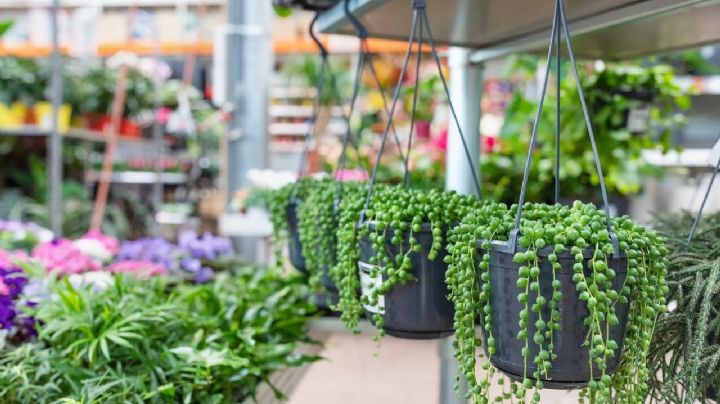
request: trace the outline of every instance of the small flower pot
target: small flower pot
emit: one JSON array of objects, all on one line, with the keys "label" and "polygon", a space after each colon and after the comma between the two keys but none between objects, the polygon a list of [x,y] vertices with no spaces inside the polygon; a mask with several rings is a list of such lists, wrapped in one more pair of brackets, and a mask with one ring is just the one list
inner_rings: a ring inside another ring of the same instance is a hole
[{"label": "small flower pot", "polygon": [[[584,320],[588,314],[586,303],[580,299],[572,278],[573,274],[574,257],[567,252],[557,254],[561,268],[556,271],[556,279],[561,282],[560,290],[562,297],[558,308],[561,314],[560,329],[554,333],[554,352],[557,356],[552,365],[547,378],[541,378],[546,388],[563,389],[572,389],[584,387],[591,379],[591,371],[589,364],[589,347],[584,345],[588,330]],[[516,338],[520,330],[519,321],[519,312],[526,307],[517,301],[517,297],[520,291],[516,284],[519,277],[518,270],[521,265],[513,261],[514,253],[507,252],[507,242],[493,242],[490,263],[491,303],[496,353],[489,359],[493,365],[514,380],[521,381],[523,377],[524,361],[521,351],[526,343]],[[628,316],[629,305],[617,303],[614,310],[620,324],[610,327],[610,335],[618,344],[615,357],[607,362],[606,374],[612,374],[618,368]],[[552,296],[552,266],[546,257],[554,251],[551,246],[538,251],[540,274],[540,292],[549,302]],[[608,266],[617,273],[612,287],[619,293],[627,275],[627,257],[621,254],[619,258],[608,258]],[[530,380],[536,368],[532,360],[538,353],[538,347],[530,338],[530,354],[528,358],[527,375]],[[535,323],[538,319],[538,315],[531,311],[528,321],[528,336],[535,334]],[[584,249],[585,267],[593,255],[593,249]],[[544,319],[550,318],[550,309],[546,304],[541,313]],[[601,372],[593,366],[592,375],[593,379],[600,379]],[[531,293],[530,302],[534,301],[534,293]]]},{"label": "small flower pot", "polygon": [[[375,314],[383,314],[385,332],[392,336],[409,339],[432,339],[445,337],[454,334],[453,322],[454,310],[453,304],[447,299],[448,291],[445,279],[447,265],[444,261],[445,248],[441,249],[434,261],[429,260],[428,255],[433,242],[432,230],[429,224],[423,224],[421,232],[413,234],[422,247],[422,251],[410,255],[412,262],[414,279],[404,284],[396,284],[390,292],[380,297],[377,308],[365,304],[365,310],[370,319]],[[371,273],[374,266],[368,262],[376,255],[372,242],[366,237],[360,241],[360,259],[358,263],[363,295],[369,293],[370,287],[382,281],[378,278],[372,278]],[[406,234],[402,246],[393,245],[388,241],[386,247],[389,256],[394,256],[401,251],[408,251],[409,247],[408,234]],[[393,229],[387,229],[386,235],[388,240],[392,239]]]}]

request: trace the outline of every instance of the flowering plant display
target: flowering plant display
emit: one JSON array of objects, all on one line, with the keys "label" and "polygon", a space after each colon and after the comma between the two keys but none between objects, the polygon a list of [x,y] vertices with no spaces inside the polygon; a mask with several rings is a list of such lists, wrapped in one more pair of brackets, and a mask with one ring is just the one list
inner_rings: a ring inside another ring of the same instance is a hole
[{"label": "flowering plant display", "polygon": [[37,260],[50,272],[56,272],[62,274],[71,274],[97,270],[101,269],[101,263],[93,259],[88,255],[72,241],[68,239],[62,238],[39,244],[33,249],[32,258]]},{"label": "flowering plant display", "polygon": [[11,220],[0,220],[0,249],[11,251],[20,250],[29,251],[39,243],[52,240],[53,236],[51,231],[31,222],[23,222]]},{"label": "flowering plant display", "polygon": [[[207,282],[212,279],[214,272],[214,262],[232,256],[232,245],[228,239],[221,237],[216,237],[207,232],[202,235],[188,231],[181,234],[177,245],[159,237],[150,237],[132,241],[125,241],[120,245],[117,257],[117,262],[130,261],[145,263],[139,266],[151,263],[163,268],[165,273],[170,273],[186,278],[190,278],[196,282],[201,283]],[[150,274],[162,274],[158,267],[150,269]],[[124,267],[114,267],[114,269],[121,268],[131,268],[126,266]]]}]

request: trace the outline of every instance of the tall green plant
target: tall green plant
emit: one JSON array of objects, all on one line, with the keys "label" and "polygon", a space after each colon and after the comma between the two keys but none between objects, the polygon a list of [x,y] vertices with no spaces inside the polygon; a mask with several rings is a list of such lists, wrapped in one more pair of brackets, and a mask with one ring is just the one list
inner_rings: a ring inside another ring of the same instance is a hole
[{"label": "tall green plant", "polygon": [[[689,108],[690,100],[675,83],[673,71],[665,66],[643,68],[632,66],[610,66],[602,70],[581,74],[583,86],[597,140],[598,150],[603,166],[608,192],[617,195],[629,195],[639,193],[645,176],[659,174],[658,170],[646,163],[642,157],[643,150],[659,148],[667,152],[672,146],[671,136],[673,130],[686,122],[680,111]],[[499,201],[511,203],[516,201],[523,174],[533,120],[538,102],[526,98],[517,90],[508,106],[499,139],[499,150],[484,157],[481,162],[486,194]],[[567,75],[561,84],[561,144],[560,175],[564,196],[571,198],[589,195],[599,202],[599,195],[595,194],[599,180],[597,176],[574,80]],[[550,202],[553,194],[547,192],[554,182],[556,94],[548,94],[538,132],[538,139],[528,185],[528,199]],[[628,111],[636,108],[649,108],[649,120],[646,130],[640,133],[631,133],[627,126]]]}]

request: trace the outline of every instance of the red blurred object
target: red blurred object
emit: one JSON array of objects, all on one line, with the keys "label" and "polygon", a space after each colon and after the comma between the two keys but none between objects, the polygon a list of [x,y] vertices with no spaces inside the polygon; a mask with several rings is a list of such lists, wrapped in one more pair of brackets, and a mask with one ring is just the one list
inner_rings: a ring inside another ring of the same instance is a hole
[{"label": "red blurred object", "polygon": [[84,117],[88,125],[88,129],[99,132],[105,132],[105,129],[108,128],[111,123],[110,115],[103,115],[88,113]]},{"label": "red blurred object", "polygon": [[134,121],[127,119],[123,119],[121,124],[120,135],[124,137],[131,138],[139,138],[141,135],[141,129],[139,125]]},{"label": "red blurred object", "polygon": [[483,149],[489,152],[492,152],[496,150],[499,144],[498,139],[496,136],[484,136],[483,139]]}]

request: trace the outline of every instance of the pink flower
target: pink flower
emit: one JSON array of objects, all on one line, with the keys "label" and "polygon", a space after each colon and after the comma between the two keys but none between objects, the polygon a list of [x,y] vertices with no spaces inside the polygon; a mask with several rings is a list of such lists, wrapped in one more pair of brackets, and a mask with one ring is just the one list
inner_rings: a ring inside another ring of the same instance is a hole
[{"label": "pink flower", "polygon": [[341,181],[366,181],[368,178],[368,174],[365,170],[357,169],[343,169],[335,171],[335,176],[336,180]]},{"label": "pink flower", "polygon": [[149,261],[119,261],[106,268],[107,271],[115,273],[131,273],[146,276],[164,276],[168,275],[167,269],[160,265]]},{"label": "pink flower", "polygon": [[47,242],[37,245],[32,253],[32,257],[38,259],[41,264],[45,267],[46,271],[67,274],[82,273],[99,269],[100,265],[85,254],[73,244],[73,242],[67,239],[62,238]]},{"label": "pink flower", "polygon": [[432,143],[435,148],[442,151],[446,151],[447,149],[448,135],[448,131],[445,129],[437,136],[432,139]]},{"label": "pink flower", "polygon": [[119,242],[116,238],[104,234],[98,230],[91,230],[83,236],[82,239],[89,239],[98,241],[113,255],[117,254],[119,246]]},{"label": "pink flower", "polygon": [[0,296],[7,296],[10,294],[10,290],[9,288],[4,282],[2,278],[0,278]]},{"label": "pink flower", "polygon": [[19,250],[12,252],[0,249],[0,268],[15,268],[18,266],[14,260],[27,261],[29,258],[25,252],[21,250]]}]

